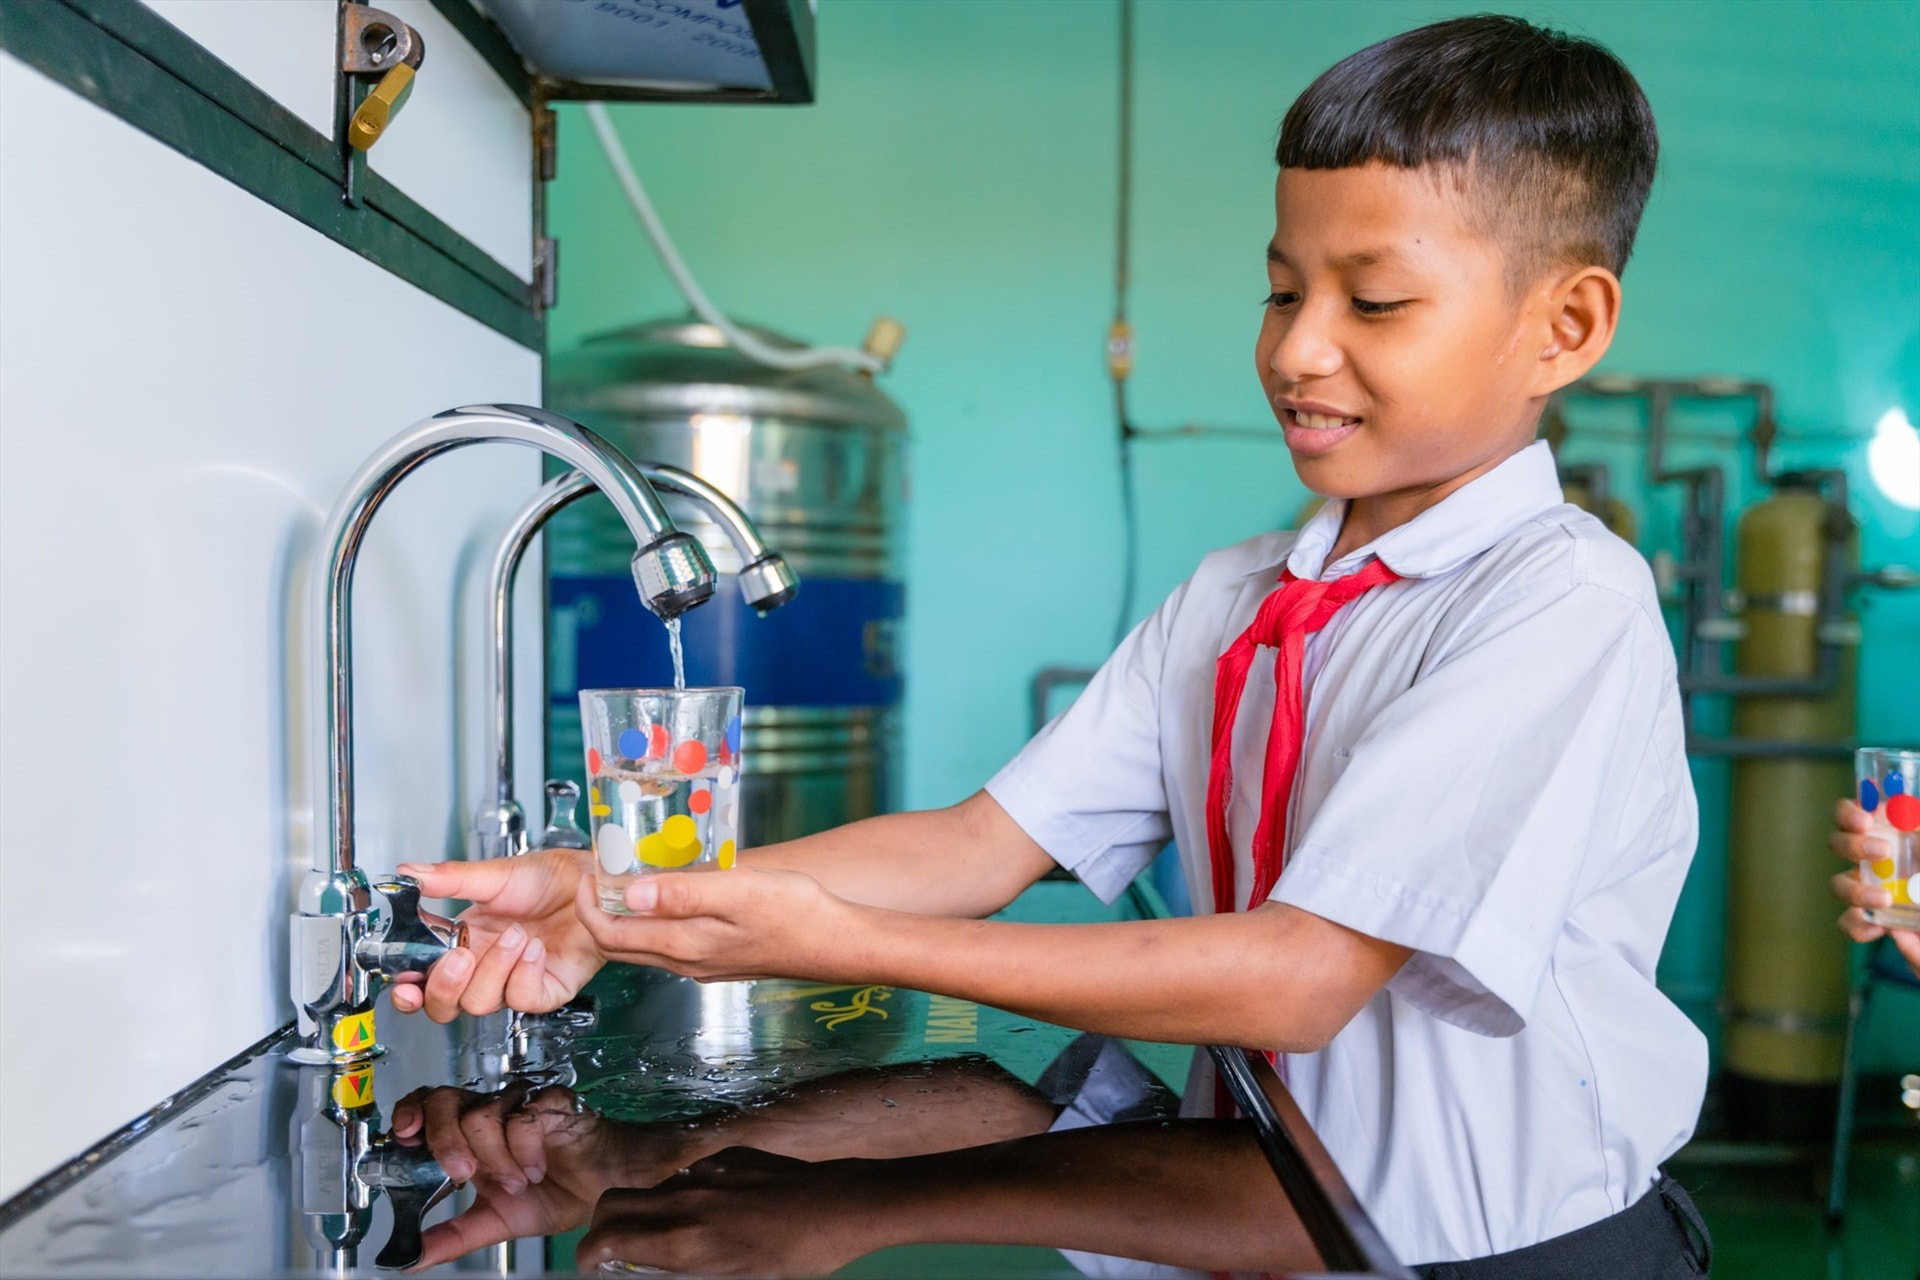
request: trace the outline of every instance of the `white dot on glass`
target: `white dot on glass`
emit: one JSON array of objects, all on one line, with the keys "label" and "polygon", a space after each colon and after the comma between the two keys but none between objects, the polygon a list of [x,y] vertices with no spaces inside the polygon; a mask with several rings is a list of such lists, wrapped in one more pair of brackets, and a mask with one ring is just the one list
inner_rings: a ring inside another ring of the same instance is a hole
[{"label": "white dot on glass", "polygon": [[1920,874],[1916,874],[1908,879],[1907,885],[1909,900],[1920,906]]},{"label": "white dot on glass", "polygon": [[601,866],[607,874],[616,875],[631,871],[634,865],[634,844],[631,836],[618,824],[609,823],[602,826],[596,837],[596,846]]},{"label": "white dot on glass", "polygon": [[629,779],[620,782],[617,790],[619,798],[623,804],[631,805],[639,802],[642,797],[642,789],[636,781]]}]

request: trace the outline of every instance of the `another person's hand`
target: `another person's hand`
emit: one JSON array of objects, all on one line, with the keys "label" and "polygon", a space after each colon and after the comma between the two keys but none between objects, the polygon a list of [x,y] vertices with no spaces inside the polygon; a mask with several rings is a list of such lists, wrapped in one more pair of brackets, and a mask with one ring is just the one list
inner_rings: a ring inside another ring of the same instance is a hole
[{"label": "another person's hand", "polygon": [[[1866,908],[1883,908],[1892,905],[1892,896],[1880,883],[1863,878],[1857,865],[1832,877],[1833,895],[1849,906],[1839,920],[1839,928],[1856,942],[1867,943],[1891,933],[1895,946],[1920,977],[1920,930],[1890,929],[1866,920],[1861,912]],[[1851,799],[1842,799],[1835,808],[1835,824],[1838,829],[1827,837],[1832,852],[1855,864],[1870,863],[1893,856],[1885,835],[1875,834],[1869,814]]]},{"label": "another person's hand", "polygon": [[426,1011],[435,1021],[448,1022],[463,1012],[480,1016],[507,1007],[529,1012],[550,1012],[573,998],[606,960],[576,914],[576,889],[592,890],[591,852],[557,849],[508,858],[399,867],[400,872],[417,878],[426,897],[465,899],[475,904],[459,917],[468,927],[468,947],[452,951],[431,969],[424,982],[402,982],[392,989],[392,1005],[401,1012]]},{"label": "another person's hand", "polygon": [[599,908],[590,876],[578,888],[574,909],[601,955],[611,959],[652,966],[705,981],[773,977],[857,981],[851,937],[860,908],[832,894],[810,876],[796,871],[760,869],[742,865],[732,869],[663,873],[639,878],[625,888],[625,902],[634,915],[616,916]]}]

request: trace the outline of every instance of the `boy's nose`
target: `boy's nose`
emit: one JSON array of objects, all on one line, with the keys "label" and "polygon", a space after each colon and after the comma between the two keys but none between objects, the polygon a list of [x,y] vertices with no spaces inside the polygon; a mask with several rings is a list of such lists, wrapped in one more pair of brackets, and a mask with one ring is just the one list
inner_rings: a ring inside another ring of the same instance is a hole
[{"label": "boy's nose", "polygon": [[1279,380],[1291,384],[1329,376],[1341,367],[1343,356],[1338,346],[1331,339],[1327,327],[1308,309],[1304,308],[1291,318],[1267,355],[1268,368]]}]

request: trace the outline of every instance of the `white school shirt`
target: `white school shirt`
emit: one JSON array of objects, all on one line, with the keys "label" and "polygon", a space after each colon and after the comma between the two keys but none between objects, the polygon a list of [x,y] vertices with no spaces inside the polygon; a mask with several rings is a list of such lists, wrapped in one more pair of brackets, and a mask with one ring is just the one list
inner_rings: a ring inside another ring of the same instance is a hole
[{"label": "white school shirt", "polygon": [[[1398,1257],[1411,1264],[1467,1259],[1524,1247],[1589,1224],[1635,1203],[1692,1131],[1705,1089],[1705,1038],[1654,986],[1655,963],[1695,845],[1698,818],[1684,751],[1673,654],[1646,562],[1592,517],[1564,503],[1548,446],[1536,442],[1376,542],[1328,565],[1345,506],[1332,500],[1298,533],[1267,534],[1215,553],[1122,643],[1081,696],[988,784],[988,792],[1058,862],[1111,902],[1173,837],[1198,908],[1212,901],[1205,809],[1216,660],[1251,621],[1285,566],[1302,579],[1341,578],[1376,556],[1402,577],[1349,603],[1304,648],[1305,731],[1287,831],[1287,863],[1271,897],[1416,953],[1324,1050],[1280,1058],[1292,1094]],[[1273,649],[1258,651],[1235,725],[1229,824],[1239,894],[1249,893],[1262,761],[1274,703]]]}]

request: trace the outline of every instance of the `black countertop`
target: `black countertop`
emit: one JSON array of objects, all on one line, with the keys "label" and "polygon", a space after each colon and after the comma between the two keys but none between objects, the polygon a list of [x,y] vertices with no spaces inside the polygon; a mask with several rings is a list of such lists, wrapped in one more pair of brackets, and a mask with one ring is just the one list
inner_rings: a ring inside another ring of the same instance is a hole
[{"label": "black countertop", "polygon": [[1203,1276],[1216,1273],[1403,1275],[1260,1055],[1090,1038],[996,1010],[901,989],[765,981],[703,985],[651,971],[610,968],[571,1010],[510,1026],[504,1015],[441,1026],[380,1007],[379,1036],[390,1051],[367,1069],[300,1067],[285,1060],[290,1031],[269,1038],[0,1207],[0,1276],[254,1277],[365,1274],[420,1258],[427,1274],[537,1275],[582,1269],[677,1274],[905,1276]]}]

